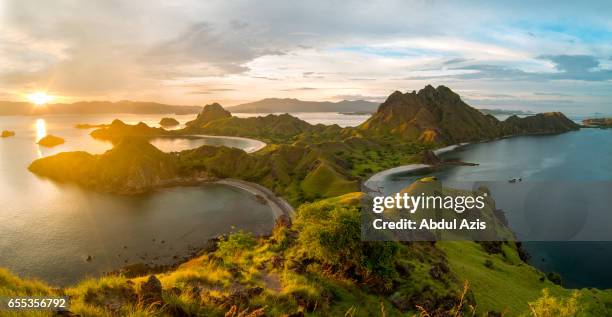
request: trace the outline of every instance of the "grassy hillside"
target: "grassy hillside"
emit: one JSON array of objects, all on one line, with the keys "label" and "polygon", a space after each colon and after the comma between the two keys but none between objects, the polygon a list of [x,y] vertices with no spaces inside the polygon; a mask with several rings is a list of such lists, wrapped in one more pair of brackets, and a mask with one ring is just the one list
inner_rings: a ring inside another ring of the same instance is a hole
[{"label": "grassy hillside", "polygon": [[112,149],[101,155],[94,155],[84,152],[66,152],[36,160],[29,166],[29,170],[39,175],[61,181],[70,182],[101,191],[126,194],[141,193],[155,188],[176,177],[178,172],[176,159],[172,154],[164,153],[141,138],[125,138]]},{"label": "grassy hillside", "polygon": [[[246,233],[237,232],[221,240],[215,249],[199,256],[166,273],[140,277],[111,276],[87,280],[67,289],[53,289],[39,282],[19,279],[4,271],[0,271],[0,293],[13,295],[66,294],[72,298],[71,312],[88,316],[239,316],[230,312],[247,312],[255,316],[301,316],[301,312],[309,316],[409,316],[427,313],[432,316],[481,316],[487,313],[502,313],[506,316],[599,316],[607,314],[608,305],[612,305],[612,294],[606,291],[579,290],[575,294],[541,278],[542,274],[520,260],[515,243],[500,243],[497,249],[473,242],[404,243],[392,242],[361,242],[360,237],[360,193],[353,193],[302,205],[297,211],[293,225],[279,221],[270,237],[258,239]],[[566,307],[577,314],[563,315],[557,309]],[[538,315],[531,312],[530,306],[537,309]],[[543,297],[545,288],[549,295]],[[546,310],[549,314],[538,314]]]}]

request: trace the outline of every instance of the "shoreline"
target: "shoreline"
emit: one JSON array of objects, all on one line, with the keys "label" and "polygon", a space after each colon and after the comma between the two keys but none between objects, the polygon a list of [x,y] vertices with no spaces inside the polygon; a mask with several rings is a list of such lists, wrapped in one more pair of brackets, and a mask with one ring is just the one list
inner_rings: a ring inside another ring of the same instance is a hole
[{"label": "shoreline", "polygon": [[[382,181],[388,177],[399,173],[414,172],[434,167],[434,165],[420,163],[413,164],[403,165],[381,171],[370,176],[367,180],[363,182],[363,186],[370,191],[374,191],[375,192],[380,191],[379,186]],[[436,149],[432,151],[435,155],[438,155],[450,152],[471,144],[466,142],[443,147]]]},{"label": "shoreline", "polygon": [[468,145],[472,143],[465,142],[463,143],[461,143],[448,146],[437,149],[432,151],[435,155],[438,155],[453,151],[457,149]]},{"label": "shoreline", "polygon": [[246,148],[247,149],[242,149],[247,153],[253,153],[258,151],[266,147],[267,145],[268,144],[260,140],[250,138],[233,136],[227,136],[207,135],[197,134],[195,135],[189,135],[191,136],[201,138],[205,138],[226,139],[237,140],[241,141],[252,142],[254,143],[254,145]]},{"label": "shoreline", "polygon": [[[218,180],[201,180],[183,184],[178,186],[197,186],[203,184],[220,184],[240,189],[256,196],[262,197],[271,209],[275,224],[279,218],[284,217],[291,223],[295,214],[294,208],[285,200],[274,193],[266,187],[255,183],[236,179],[226,178]],[[205,240],[205,245],[193,250],[189,254],[180,256],[176,254],[176,260],[169,264],[153,265],[141,262],[130,263],[105,273],[102,276],[124,275],[131,278],[153,274],[157,274],[178,268],[183,264],[202,255],[202,254],[214,251],[216,248],[216,243],[230,232],[228,232]],[[262,237],[271,235],[271,232],[262,235]]]},{"label": "shoreline", "polygon": [[380,182],[392,175],[400,173],[409,172],[413,172],[433,167],[432,165],[422,164],[410,164],[408,165],[404,165],[384,170],[373,175],[366,180],[362,185],[371,191],[377,191],[379,187]]},{"label": "shoreline", "polygon": [[266,200],[267,205],[271,207],[275,220],[282,216],[286,216],[289,220],[293,219],[295,212],[294,208],[285,200],[281,197],[278,196],[266,187],[259,184],[236,179],[227,178],[211,182],[213,183],[226,185],[244,190],[254,195],[262,197]]}]

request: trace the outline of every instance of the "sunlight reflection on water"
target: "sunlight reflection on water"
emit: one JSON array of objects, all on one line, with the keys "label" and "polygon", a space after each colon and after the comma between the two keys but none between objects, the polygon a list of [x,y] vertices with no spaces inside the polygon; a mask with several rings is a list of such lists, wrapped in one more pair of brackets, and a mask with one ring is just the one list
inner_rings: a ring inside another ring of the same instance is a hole
[{"label": "sunlight reflection on water", "polygon": [[[36,132],[36,141],[37,143],[43,138],[47,135],[46,123],[44,119],[40,118],[38,119],[37,119],[35,124]],[[40,145],[37,145],[37,152],[38,158],[42,158],[42,153],[40,147]]]},{"label": "sunlight reflection on water", "polygon": [[40,139],[41,139],[47,135],[46,123],[44,119],[40,118],[38,119],[37,119],[35,124],[36,128],[36,142],[40,141]]}]

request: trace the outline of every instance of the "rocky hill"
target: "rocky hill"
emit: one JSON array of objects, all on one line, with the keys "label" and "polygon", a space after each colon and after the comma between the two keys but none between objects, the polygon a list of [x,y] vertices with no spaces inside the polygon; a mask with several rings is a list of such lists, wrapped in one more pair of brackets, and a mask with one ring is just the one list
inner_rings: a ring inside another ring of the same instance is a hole
[{"label": "rocky hill", "polygon": [[549,133],[559,133],[577,129],[580,127],[560,113],[549,113],[521,118],[513,116],[502,122],[490,115],[486,115],[462,101],[460,96],[445,86],[433,87],[429,85],[417,92],[403,93],[397,91],[390,95],[374,115],[358,128],[372,135],[394,135],[406,140],[416,140],[444,144],[452,144],[485,140],[501,137],[515,135]]},{"label": "rocky hill", "polygon": [[84,152],[65,152],[36,160],[29,166],[29,170],[39,175],[59,181],[76,183],[86,187],[105,192],[128,194],[135,194],[148,191],[177,177],[178,169],[177,159],[172,155],[162,152],[141,138],[125,138],[112,149],[100,155],[94,155]]},{"label": "rocky hill", "polygon": [[231,117],[231,113],[223,108],[220,104],[216,103],[206,105],[203,109],[198,115],[195,120],[186,123],[187,126],[202,126],[212,121],[220,119],[227,118]]},{"label": "rocky hill", "polygon": [[216,103],[206,106],[196,119],[187,123],[187,128],[175,132],[181,134],[204,134],[234,136],[248,137],[257,138],[268,142],[277,143],[286,143],[294,141],[298,136],[302,135],[305,137],[314,135],[319,136],[326,135],[326,137],[332,137],[340,134],[342,129],[336,125],[329,126],[323,125],[312,125],[300,119],[288,114],[276,115],[271,114],[264,116],[241,118],[233,116],[219,104]]},{"label": "rocky hill", "polygon": [[153,128],[142,122],[135,125],[126,124],[120,120],[116,119],[109,125],[105,125],[91,132],[90,134],[93,138],[101,140],[107,140],[117,142],[126,137],[131,137],[150,138],[159,136],[169,135],[173,133],[162,128]]},{"label": "rocky hill", "polygon": [[512,116],[502,122],[502,126],[506,135],[538,134],[552,134],[566,132],[579,129],[580,126],[560,112],[547,112],[525,117]]}]

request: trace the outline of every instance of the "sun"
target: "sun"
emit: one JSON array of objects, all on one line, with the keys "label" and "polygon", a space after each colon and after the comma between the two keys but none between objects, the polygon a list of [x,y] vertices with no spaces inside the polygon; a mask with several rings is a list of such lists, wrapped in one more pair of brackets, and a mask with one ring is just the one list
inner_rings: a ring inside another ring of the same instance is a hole
[{"label": "sun", "polygon": [[54,99],[54,97],[44,92],[34,92],[36,93],[29,94],[27,97],[29,101],[38,106],[40,106],[44,105]]}]

